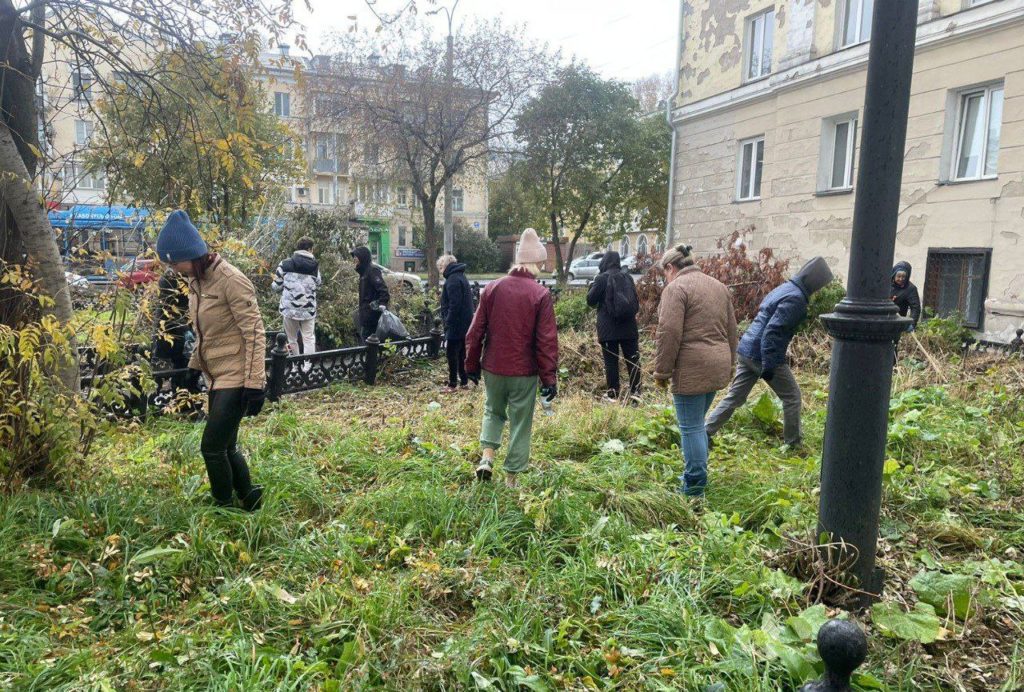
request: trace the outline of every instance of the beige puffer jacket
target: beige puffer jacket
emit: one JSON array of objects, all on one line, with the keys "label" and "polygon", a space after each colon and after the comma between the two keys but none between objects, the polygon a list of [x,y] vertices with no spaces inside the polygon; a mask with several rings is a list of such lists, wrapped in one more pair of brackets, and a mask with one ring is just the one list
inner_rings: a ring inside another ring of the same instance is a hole
[{"label": "beige puffer jacket", "polygon": [[219,256],[201,281],[194,277],[189,282],[189,314],[197,339],[188,367],[202,370],[212,390],[239,388],[263,389],[265,384],[265,331],[253,285],[243,273]]},{"label": "beige puffer jacket", "polygon": [[674,280],[665,287],[660,301],[654,378],[658,380],[672,380],[672,393],[687,395],[708,393],[721,389],[730,383],[737,349],[737,327],[730,291],[724,284],[702,272],[694,265],[681,270]]}]

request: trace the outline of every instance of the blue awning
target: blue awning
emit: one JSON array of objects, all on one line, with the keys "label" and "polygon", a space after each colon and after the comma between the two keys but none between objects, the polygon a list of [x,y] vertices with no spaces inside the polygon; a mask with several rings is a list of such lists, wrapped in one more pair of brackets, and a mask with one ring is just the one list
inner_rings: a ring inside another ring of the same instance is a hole
[{"label": "blue awning", "polygon": [[48,214],[51,225],[58,229],[74,228],[79,229],[94,229],[131,230],[136,228],[145,221],[150,214],[148,210],[134,207],[115,206],[76,205],[67,210],[52,211]]}]

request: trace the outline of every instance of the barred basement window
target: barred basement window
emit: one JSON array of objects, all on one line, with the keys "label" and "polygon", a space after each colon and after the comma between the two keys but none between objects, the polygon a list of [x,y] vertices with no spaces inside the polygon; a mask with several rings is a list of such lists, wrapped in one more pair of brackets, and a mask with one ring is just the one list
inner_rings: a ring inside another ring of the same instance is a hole
[{"label": "barred basement window", "polygon": [[929,249],[924,286],[924,305],[940,316],[947,317],[956,314],[960,315],[965,326],[980,330],[982,324],[991,255],[991,248],[950,248],[946,249]]}]

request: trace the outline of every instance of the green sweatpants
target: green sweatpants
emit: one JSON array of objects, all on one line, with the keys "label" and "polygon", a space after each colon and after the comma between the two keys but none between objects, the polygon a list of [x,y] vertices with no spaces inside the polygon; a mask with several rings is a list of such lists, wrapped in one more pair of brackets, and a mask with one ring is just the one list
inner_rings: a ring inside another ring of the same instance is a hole
[{"label": "green sweatpants", "polygon": [[483,376],[486,398],[480,441],[483,448],[497,450],[500,446],[505,422],[509,422],[510,434],[509,448],[504,464],[506,473],[518,473],[527,469],[529,458],[532,425],[539,380],[536,376],[503,376],[484,371]]}]

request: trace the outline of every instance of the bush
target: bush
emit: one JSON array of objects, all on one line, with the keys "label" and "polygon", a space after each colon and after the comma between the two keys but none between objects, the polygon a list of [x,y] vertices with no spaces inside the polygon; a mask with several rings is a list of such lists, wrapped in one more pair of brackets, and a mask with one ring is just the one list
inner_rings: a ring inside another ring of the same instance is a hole
[{"label": "bush", "polygon": [[[500,251],[495,241],[486,235],[467,226],[460,220],[456,220],[454,227],[453,252],[459,262],[466,263],[468,273],[492,273],[502,271],[502,260]],[[416,246],[420,249],[426,250],[425,240],[421,231],[415,232]],[[439,231],[438,245],[436,249],[438,258],[443,254],[443,234]]]},{"label": "bush", "polygon": [[845,288],[840,280],[834,280],[812,296],[809,303],[807,317],[798,329],[798,333],[823,329],[820,316],[834,311],[835,307],[845,296]]},{"label": "bush", "polygon": [[[741,231],[734,231],[731,235],[718,241],[719,253],[710,257],[697,259],[697,264],[705,274],[717,279],[731,289],[737,322],[741,322],[752,319],[764,297],[773,289],[785,281],[785,275],[789,266],[789,260],[776,259],[771,248],[762,248],[755,257],[748,256],[746,244],[740,242]],[[641,307],[638,319],[641,326],[651,328],[657,323],[657,313],[664,281],[664,272],[653,262],[637,286]],[[749,226],[743,233],[750,233],[755,229]]]},{"label": "bush", "polygon": [[568,329],[577,330],[583,330],[589,327],[594,318],[594,313],[586,302],[586,295],[582,292],[570,292],[562,295],[555,304],[555,313],[557,325],[560,330]]},{"label": "bush", "polygon": [[918,326],[917,335],[922,344],[931,351],[947,354],[959,353],[965,341],[974,339],[973,331],[963,325],[961,316],[955,313],[946,317],[936,317],[931,309],[926,309]]}]

